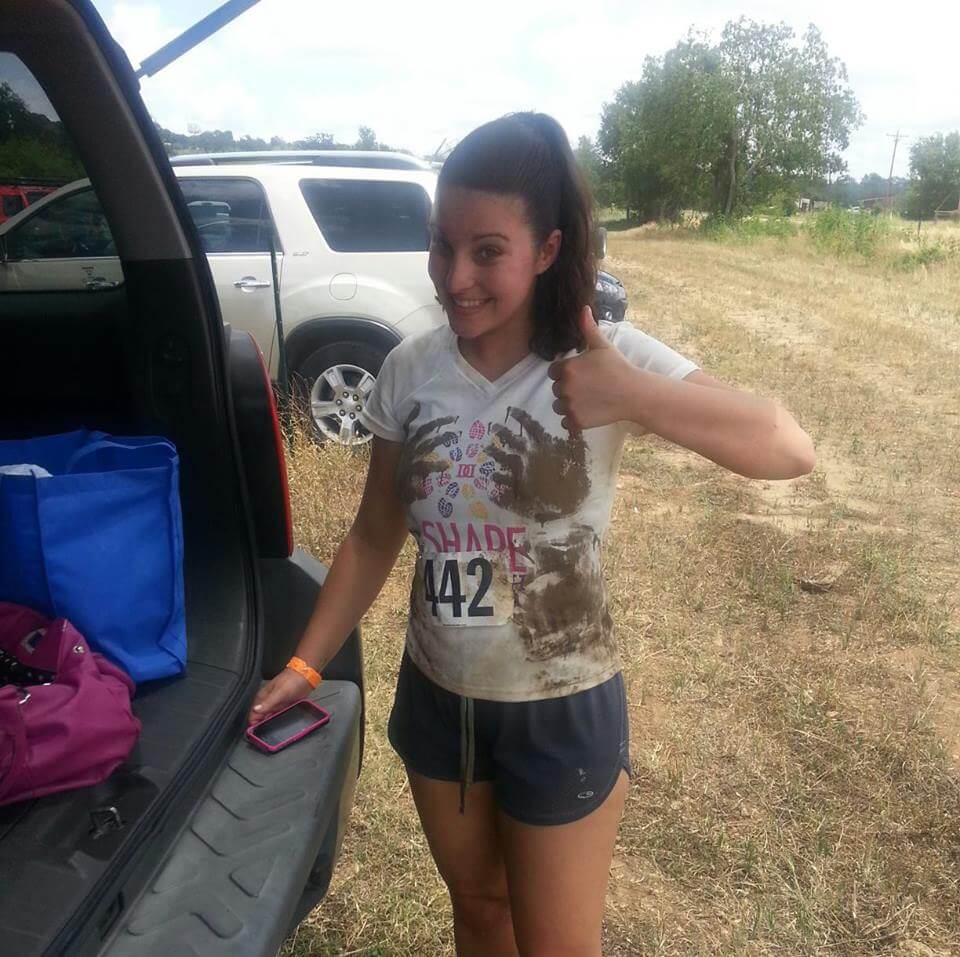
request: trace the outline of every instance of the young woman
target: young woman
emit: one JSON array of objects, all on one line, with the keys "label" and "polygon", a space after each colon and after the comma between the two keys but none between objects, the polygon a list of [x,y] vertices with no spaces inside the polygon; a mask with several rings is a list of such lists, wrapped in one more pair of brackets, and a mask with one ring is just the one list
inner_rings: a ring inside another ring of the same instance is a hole
[{"label": "young woman", "polygon": [[406,643],[388,735],[403,760],[432,854],[451,894],[458,955],[598,956],[606,883],[629,774],[627,714],[617,648],[601,575],[601,542],[608,524],[622,446],[627,433],[653,432],[746,477],[784,480],[809,472],[814,460],[810,439],[782,407],[720,384],[677,353],[627,324],[595,324],[589,308],[595,282],[590,201],[562,128],[545,114],[505,116],[474,131],[456,147],[440,172],[428,268],[450,325],[404,340],[385,361],[362,421],[375,434],[366,486],[356,521],[339,551],[292,665],[262,689],[250,714],[255,720],[308,693],[307,676],[328,662],[379,592],[409,531],[419,543]]}]

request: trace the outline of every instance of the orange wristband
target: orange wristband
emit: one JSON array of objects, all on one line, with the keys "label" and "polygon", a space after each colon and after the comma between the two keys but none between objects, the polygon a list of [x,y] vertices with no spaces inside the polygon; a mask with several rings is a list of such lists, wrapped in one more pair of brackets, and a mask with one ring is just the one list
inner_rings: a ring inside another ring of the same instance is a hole
[{"label": "orange wristband", "polygon": [[285,668],[293,670],[307,680],[314,690],[320,683],[322,678],[320,673],[310,666],[301,658],[295,656],[290,659]]}]

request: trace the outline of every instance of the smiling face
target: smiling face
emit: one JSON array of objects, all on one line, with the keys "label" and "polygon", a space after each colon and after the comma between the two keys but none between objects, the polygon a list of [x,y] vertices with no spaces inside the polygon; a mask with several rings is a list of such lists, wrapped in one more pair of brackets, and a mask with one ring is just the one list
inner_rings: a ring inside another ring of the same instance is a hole
[{"label": "smiling face", "polygon": [[521,327],[532,332],[532,303],[537,276],[546,271],[555,260],[560,247],[561,233],[555,229],[543,244],[538,243],[528,223],[523,200],[517,196],[503,195],[456,187],[441,187],[437,195],[431,227],[432,235],[428,271],[454,332],[463,339],[477,339]]}]

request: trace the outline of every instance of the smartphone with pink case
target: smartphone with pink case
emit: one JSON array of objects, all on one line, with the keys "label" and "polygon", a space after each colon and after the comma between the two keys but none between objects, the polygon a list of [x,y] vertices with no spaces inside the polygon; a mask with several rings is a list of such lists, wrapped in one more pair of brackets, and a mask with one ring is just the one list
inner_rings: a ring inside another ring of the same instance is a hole
[{"label": "smartphone with pink case", "polygon": [[303,699],[249,727],[246,732],[247,739],[255,746],[268,753],[275,753],[294,743],[329,722],[331,716],[328,712],[308,699]]}]

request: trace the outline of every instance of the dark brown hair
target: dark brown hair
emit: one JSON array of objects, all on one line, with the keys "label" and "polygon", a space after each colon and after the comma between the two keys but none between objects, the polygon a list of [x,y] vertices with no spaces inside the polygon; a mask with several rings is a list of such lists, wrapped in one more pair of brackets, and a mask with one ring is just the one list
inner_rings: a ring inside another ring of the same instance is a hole
[{"label": "dark brown hair", "polygon": [[558,257],[548,270],[537,277],[533,306],[534,331],[530,343],[531,351],[548,360],[583,345],[579,324],[580,311],[593,300],[596,278],[591,197],[563,129],[556,120],[540,112],[513,113],[478,127],[459,143],[446,160],[439,174],[439,185],[464,188],[521,197],[526,207],[528,222],[537,241],[543,243],[555,228],[563,233]]}]

